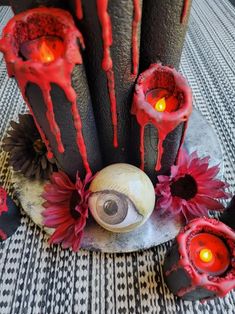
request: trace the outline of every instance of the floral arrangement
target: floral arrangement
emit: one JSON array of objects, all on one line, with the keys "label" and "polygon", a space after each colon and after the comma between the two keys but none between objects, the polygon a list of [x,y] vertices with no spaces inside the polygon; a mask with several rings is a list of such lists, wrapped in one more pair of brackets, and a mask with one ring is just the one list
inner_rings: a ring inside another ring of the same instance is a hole
[{"label": "floral arrangement", "polygon": [[64,172],[54,172],[50,179],[51,182],[46,185],[42,196],[47,201],[43,204],[46,210],[43,212],[44,220],[45,227],[56,228],[48,243],[57,244],[61,243],[64,249],[71,247],[75,252],[79,249],[81,240],[88,216],[88,200],[90,193],[86,188],[88,184],[92,179],[91,175],[87,175],[83,182],[77,173],[75,185]]},{"label": "floral arrangement", "polygon": [[13,167],[14,171],[18,171],[28,178],[45,179],[49,179],[50,175],[57,169],[53,161],[47,158],[47,150],[35,125],[33,118],[30,114],[19,114],[19,123],[12,121],[10,122],[11,129],[7,131],[7,135],[3,141],[3,149],[10,154],[9,160],[9,164]]},{"label": "floral arrangement", "polygon": [[[63,171],[53,172],[55,170],[54,166],[46,157],[47,151],[34,124],[33,119],[30,115],[20,115],[19,120],[20,123],[11,122],[12,130],[8,131],[8,136],[4,140],[4,149],[10,153],[10,163],[15,171],[19,171],[28,178],[46,179],[50,177],[50,181],[44,187],[43,197],[45,201],[43,205],[45,209],[42,214],[44,218],[44,226],[55,229],[49,240],[49,244],[61,244],[64,249],[69,248],[76,252],[80,247],[89,212],[88,201],[90,195],[89,184],[93,178],[88,174],[83,181],[78,173],[74,184]],[[177,165],[173,165],[169,176],[163,175],[159,175],[155,190],[157,198],[155,210],[159,210],[163,213],[167,213],[170,216],[183,215],[187,221],[195,217],[208,216],[208,210],[218,211],[224,209],[221,199],[227,199],[230,195],[226,192],[227,184],[216,178],[220,170],[219,165],[211,167],[209,165],[210,157],[199,158],[196,151],[189,155],[182,149],[178,157]],[[5,209],[2,195],[0,192],[0,215]],[[3,241],[7,236],[0,229],[0,237]]]},{"label": "floral arrangement", "polygon": [[177,165],[171,166],[171,174],[167,176],[162,175],[158,176],[158,183],[155,190],[158,198],[156,204],[156,208],[173,216],[179,215],[181,212],[187,221],[195,217],[208,216],[208,210],[220,210],[224,209],[224,205],[215,199],[227,199],[230,195],[225,190],[229,185],[215,178],[221,169],[217,166],[209,167],[209,163],[210,157],[208,156],[201,159],[198,156],[196,151],[189,155],[183,149],[179,155]]}]

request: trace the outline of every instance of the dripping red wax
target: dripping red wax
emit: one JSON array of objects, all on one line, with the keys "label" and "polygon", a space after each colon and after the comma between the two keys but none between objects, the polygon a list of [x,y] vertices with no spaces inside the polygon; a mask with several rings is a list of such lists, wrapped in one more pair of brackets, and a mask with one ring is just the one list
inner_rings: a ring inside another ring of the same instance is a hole
[{"label": "dripping red wax", "polygon": [[[190,221],[190,223],[183,229],[181,231],[176,238],[179,256],[177,263],[172,266],[165,274],[167,276],[179,269],[184,269],[191,280],[190,286],[181,289],[177,291],[177,296],[182,297],[199,286],[213,292],[220,297],[224,297],[229,291],[235,287],[235,266],[234,262],[235,258],[235,234],[229,227],[217,220],[210,218],[198,218]],[[230,253],[229,260],[230,266],[224,274],[219,276],[213,276],[208,272],[199,272],[197,268],[194,267],[190,258],[189,249],[189,245],[192,238],[196,235],[205,232],[216,236],[224,240]]]},{"label": "dripping red wax", "polygon": [[190,0],[184,0],[182,12],[181,17],[181,22],[182,24],[185,23],[185,22],[189,8]]},{"label": "dripping red wax", "polygon": [[[70,14],[64,10],[52,8],[37,8],[22,13],[16,16],[9,21],[3,32],[3,37],[0,42],[0,50],[4,53],[7,65],[9,75],[16,77],[23,96],[34,118],[35,123],[47,148],[49,158],[53,157],[49,142],[34,115],[31,107],[26,95],[26,85],[30,82],[34,83],[40,87],[42,91],[44,100],[47,107],[47,117],[51,130],[55,137],[57,142],[59,152],[63,154],[64,150],[60,130],[55,120],[52,100],[50,95],[51,83],[55,83],[63,89],[68,100],[71,104],[71,112],[74,122],[74,126],[76,130],[76,141],[87,173],[91,173],[90,167],[88,161],[86,147],[82,132],[82,125],[76,102],[77,96],[71,84],[71,74],[76,64],[82,64],[82,58],[77,43],[78,39],[82,47],[84,47],[83,37],[75,26]],[[20,45],[25,41],[35,39],[46,35],[62,37],[65,51],[63,57],[57,59],[49,63],[44,63],[31,60],[23,61],[18,54]],[[25,32],[25,29],[33,29],[33,31]]]},{"label": "dripping red wax", "polygon": [[102,31],[103,47],[103,52],[102,69],[106,72],[108,85],[109,94],[111,107],[111,111],[113,127],[113,143],[114,147],[118,147],[118,143],[117,126],[118,123],[117,118],[117,107],[115,89],[115,81],[113,69],[113,64],[110,51],[110,47],[112,46],[112,26],[110,17],[108,13],[108,0],[97,0],[97,12],[98,16],[101,26]]},{"label": "dripping red wax", "polygon": [[1,187],[0,188],[0,216],[3,212],[7,212],[8,211],[7,202],[7,194],[6,190]]},{"label": "dripping red wax", "polygon": [[[144,146],[144,134],[145,126],[152,123],[156,128],[158,132],[158,145],[157,149],[158,153],[155,170],[159,171],[161,167],[161,161],[163,153],[163,142],[169,133],[175,129],[180,123],[185,122],[184,133],[181,139],[180,150],[182,145],[187,126],[187,122],[192,111],[192,95],[191,90],[186,81],[175,69],[157,64],[152,64],[149,69],[148,69],[139,76],[135,89],[131,113],[135,115],[140,128],[140,147],[141,163],[140,168],[144,170],[145,157]],[[167,90],[169,95],[173,94],[176,95],[179,103],[177,110],[170,112],[158,112],[153,107],[146,99],[146,95],[150,91],[158,88]]]},{"label": "dripping red wax", "polygon": [[141,10],[139,0],[133,0],[134,14],[134,16],[132,24],[132,51],[133,69],[133,75],[137,75],[138,73],[139,57],[138,38],[138,27],[141,20]]},{"label": "dripping red wax", "polygon": [[82,2],[81,0],[75,0],[75,5],[76,15],[79,20],[83,19],[83,15]]}]

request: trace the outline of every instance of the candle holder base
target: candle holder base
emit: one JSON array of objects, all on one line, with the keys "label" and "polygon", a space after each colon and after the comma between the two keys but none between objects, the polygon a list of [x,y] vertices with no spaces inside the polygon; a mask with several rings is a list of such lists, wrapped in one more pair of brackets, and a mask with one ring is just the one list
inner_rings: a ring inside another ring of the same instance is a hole
[{"label": "candle holder base", "polygon": [[[174,238],[178,233],[183,224],[179,218],[169,219],[169,217],[161,216],[158,211],[154,211],[152,215],[144,225],[137,229],[131,232],[122,234],[112,233],[102,228],[90,217],[85,228],[84,235],[81,244],[81,248],[94,251],[98,251],[110,253],[127,252],[131,252],[149,248],[166,242]],[[223,162],[221,146],[214,131],[202,115],[198,111],[194,110],[189,123],[184,146],[189,153],[197,150],[199,157],[207,156],[211,156],[211,161],[210,165],[220,164],[220,176],[222,176],[223,170]],[[41,196],[45,183],[34,180],[29,180],[21,175],[15,173],[13,178],[16,192],[24,210],[38,226],[42,227],[48,234],[52,234],[53,230],[43,227],[41,214],[44,209],[42,205],[44,201]]]}]

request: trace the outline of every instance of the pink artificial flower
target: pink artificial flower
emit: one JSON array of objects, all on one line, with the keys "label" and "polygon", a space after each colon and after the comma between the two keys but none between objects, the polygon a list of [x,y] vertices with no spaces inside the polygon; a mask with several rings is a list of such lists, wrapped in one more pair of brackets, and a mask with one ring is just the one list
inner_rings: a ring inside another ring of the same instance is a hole
[{"label": "pink artificial flower", "polygon": [[46,208],[43,213],[45,226],[51,228],[56,228],[49,240],[49,244],[56,244],[61,243],[64,249],[71,247],[74,252],[78,251],[83,234],[83,230],[86,224],[86,221],[88,217],[88,199],[91,191],[85,189],[87,185],[91,180],[91,174],[87,175],[83,182],[77,174],[77,176],[75,184],[71,182],[68,176],[64,173],[60,171],[52,174],[50,179],[51,183],[47,184],[44,189],[43,198],[47,201],[42,205]]},{"label": "pink artificial flower", "polygon": [[157,204],[156,206],[164,212],[167,212],[174,216],[182,213],[187,221],[195,217],[208,216],[208,210],[220,210],[225,207],[220,202],[214,199],[225,199],[229,197],[229,194],[225,192],[225,188],[229,186],[225,183],[215,178],[219,171],[219,166],[214,166],[209,168],[209,161],[210,157],[207,157],[200,159],[195,151],[190,156],[184,151],[182,150],[178,159],[178,164],[171,167],[171,175],[167,176],[161,175],[157,177],[159,182],[156,186],[155,190],[158,197]]}]

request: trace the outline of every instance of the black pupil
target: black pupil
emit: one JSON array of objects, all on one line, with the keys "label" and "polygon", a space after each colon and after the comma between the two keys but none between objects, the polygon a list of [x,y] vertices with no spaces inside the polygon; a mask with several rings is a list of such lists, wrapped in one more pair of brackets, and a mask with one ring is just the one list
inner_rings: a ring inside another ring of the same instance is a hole
[{"label": "black pupil", "polygon": [[104,204],[104,211],[107,215],[111,216],[115,215],[118,211],[118,206],[116,202],[112,200],[107,200]]}]

